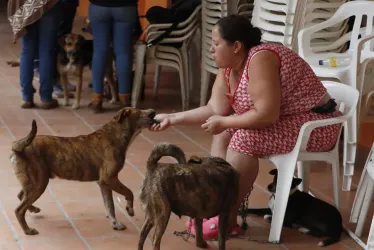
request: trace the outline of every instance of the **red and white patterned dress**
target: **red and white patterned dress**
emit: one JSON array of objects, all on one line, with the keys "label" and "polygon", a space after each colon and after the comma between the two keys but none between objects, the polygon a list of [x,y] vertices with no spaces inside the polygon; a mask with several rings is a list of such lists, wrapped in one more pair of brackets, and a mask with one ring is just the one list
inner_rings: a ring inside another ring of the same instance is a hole
[{"label": "red and white patterned dress", "polygon": [[[283,154],[292,151],[295,145],[301,126],[305,123],[309,121],[324,119],[339,116],[339,111],[329,114],[321,114],[313,113],[311,109],[316,106],[326,93],[326,89],[308,64],[294,52],[286,47],[281,45],[268,43],[255,46],[250,50],[244,71],[236,90],[231,98],[231,106],[237,115],[243,114],[253,108],[253,102],[248,92],[248,71],[249,63],[253,55],[262,50],[269,50],[277,54],[280,61],[281,106],[280,109],[281,114],[279,120],[272,125],[268,127],[260,129],[238,129],[232,128],[227,130],[232,136],[229,146],[230,149],[241,153],[258,157],[262,157],[277,154]],[[307,151],[327,151],[333,148],[337,139],[341,124],[337,124],[315,129],[311,134],[307,147]],[[229,88],[230,94],[230,86],[229,82],[231,67],[225,70],[225,78]]]}]

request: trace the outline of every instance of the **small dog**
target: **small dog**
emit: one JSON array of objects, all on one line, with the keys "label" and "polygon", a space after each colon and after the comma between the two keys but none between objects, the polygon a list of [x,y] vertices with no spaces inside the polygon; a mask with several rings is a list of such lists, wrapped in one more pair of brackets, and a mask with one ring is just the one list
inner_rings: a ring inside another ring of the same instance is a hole
[{"label": "small dog", "polygon": [[[140,199],[146,214],[145,222],[142,228],[138,245],[138,250],[142,250],[146,238],[152,228],[155,227],[153,242],[153,250],[159,250],[162,236],[167,226],[171,212],[180,217],[184,215],[195,219],[196,239],[196,246],[200,248],[207,248],[207,243],[203,240],[202,231],[202,226],[203,218],[210,218],[219,215],[219,249],[224,250],[226,238],[228,231],[228,224],[230,212],[238,197],[238,188],[240,175],[231,165],[221,158],[215,157],[200,157],[192,156],[186,164],[185,154],[180,148],[172,144],[161,143],[154,147],[147,161],[147,172],[140,193]],[[164,156],[172,156],[179,162],[176,164],[157,163]]]},{"label": "small dog", "polygon": [[[91,64],[93,55],[93,40],[86,40],[83,36],[75,34],[68,34],[59,38],[59,50],[57,64],[57,68],[61,78],[61,83],[63,87],[64,91],[64,105],[69,106],[68,86],[68,74],[71,73],[78,78],[78,82],[76,91],[75,102],[72,109],[76,109],[80,108],[80,101],[82,86],[83,69]],[[112,97],[111,103],[115,103],[118,102],[118,93],[117,87],[113,78],[113,53],[110,53],[107,59],[106,73],[105,76],[110,86]]]},{"label": "small dog", "polygon": [[[297,186],[303,181],[299,178],[293,178],[288,203],[285,214],[283,226],[291,228],[298,228],[303,233],[307,233],[316,237],[327,237],[327,238],[319,242],[318,246],[323,247],[340,241],[341,234],[343,231],[342,218],[340,213],[336,207],[309,194],[298,190]],[[254,214],[264,216],[265,220],[271,221],[276,192],[277,178],[277,169],[273,169],[268,173],[274,176],[273,182],[268,185],[268,189],[272,194],[269,200],[268,208],[250,209],[246,209],[244,213],[247,214]]]},{"label": "small dog", "polygon": [[141,131],[155,123],[154,117],[156,113],[153,109],[143,110],[131,108],[123,108],[115,115],[113,119],[91,134],[74,137],[63,137],[40,135],[36,136],[37,128],[35,119],[32,123],[31,132],[24,138],[14,142],[10,159],[17,177],[22,185],[22,189],[17,196],[21,202],[15,210],[16,217],[26,235],[32,235],[38,234],[37,230],[29,227],[24,218],[27,210],[36,214],[41,211],[32,204],[44,193],[50,179],[56,178],[85,182],[97,181],[100,188],[106,209],[107,216],[110,220],[113,229],[122,230],[127,228],[115,218],[112,190],[124,196],[127,201],[126,210],[130,216],[134,216],[132,191],[120,182],[118,175],[124,164],[127,150],[130,144]]}]

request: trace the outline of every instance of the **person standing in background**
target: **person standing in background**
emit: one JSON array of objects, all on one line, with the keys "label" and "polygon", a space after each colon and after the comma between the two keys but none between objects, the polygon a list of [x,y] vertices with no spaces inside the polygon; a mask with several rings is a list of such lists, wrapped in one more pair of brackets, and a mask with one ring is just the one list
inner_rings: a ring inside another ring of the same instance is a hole
[{"label": "person standing in background", "polygon": [[93,92],[91,102],[89,106],[95,113],[102,112],[102,107],[104,80],[105,73],[110,44],[113,44],[116,61],[116,70],[118,81],[118,90],[121,107],[130,106],[130,94],[132,82],[131,78],[132,68],[132,60],[133,54],[132,37],[138,17],[137,4],[139,0],[90,0],[89,11],[89,17],[92,27],[94,50],[92,64]]},{"label": "person standing in background", "polygon": [[58,107],[58,101],[52,98],[53,84],[53,76],[56,65],[55,51],[59,26],[62,16],[60,0],[9,0],[8,5],[8,18],[14,34],[14,44],[18,38],[22,40],[21,48],[20,69],[20,82],[22,89],[22,96],[23,102],[21,108],[31,108],[35,107],[33,96],[35,92],[32,84],[34,75],[34,61],[39,55],[40,77],[40,86],[39,93],[41,101],[40,108],[45,109],[50,109]]}]

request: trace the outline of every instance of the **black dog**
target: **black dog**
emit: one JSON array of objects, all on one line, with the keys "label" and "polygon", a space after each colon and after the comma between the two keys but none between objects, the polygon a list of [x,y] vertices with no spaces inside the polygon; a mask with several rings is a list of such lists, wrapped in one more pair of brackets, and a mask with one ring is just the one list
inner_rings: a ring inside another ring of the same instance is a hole
[{"label": "black dog", "polygon": [[[283,226],[293,228],[299,228],[299,231],[309,234],[316,237],[327,237],[319,243],[318,246],[327,246],[339,241],[343,230],[342,219],[341,215],[337,208],[332,205],[313,196],[305,192],[298,191],[297,186],[303,181],[298,178],[293,178],[288,202],[284,218]],[[276,193],[277,177],[277,169],[272,169],[269,174],[274,175],[273,182],[268,185],[268,189],[272,194],[269,200],[269,208],[249,209],[244,210],[244,214],[253,214],[262,216],[270,222],[272,217],[272,213]]]}]

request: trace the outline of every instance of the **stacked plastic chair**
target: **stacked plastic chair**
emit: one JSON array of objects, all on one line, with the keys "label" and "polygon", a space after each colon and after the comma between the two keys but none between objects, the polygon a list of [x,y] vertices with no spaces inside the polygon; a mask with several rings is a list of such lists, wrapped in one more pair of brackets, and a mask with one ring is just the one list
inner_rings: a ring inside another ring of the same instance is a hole
[{"label": "stacked plastic chair", "polygon": [[[182,110],[188,110],[190,97],[189,65],[191,65],[188,54],[189,48],[193,40],[195,34],[200,26],[201,14],[201,5],[199,5],[190,16],[187,20],[178,24],[175,30],[172,31],[169,36],[161,40],[158,44],[151,46],[146,46],[166,31],[166,29],[173,25],[172,23],[166,24],[150,24],[145,31],[145,43],[139,42],[136,44],[135,55],[135,75],[133,83],[132,99],[131,101],[133,107],[137,107],[138,101],[140,97],[140,93],[142,88],[142,80],[144,72],[145,63],[151,63],[156,65],[156,74],[159,74],[160,68],[157,69],[158,65],[171,67],[175,68],[179,71],[181,88]],[[156,81],[156,90],[158,81]]]}]

